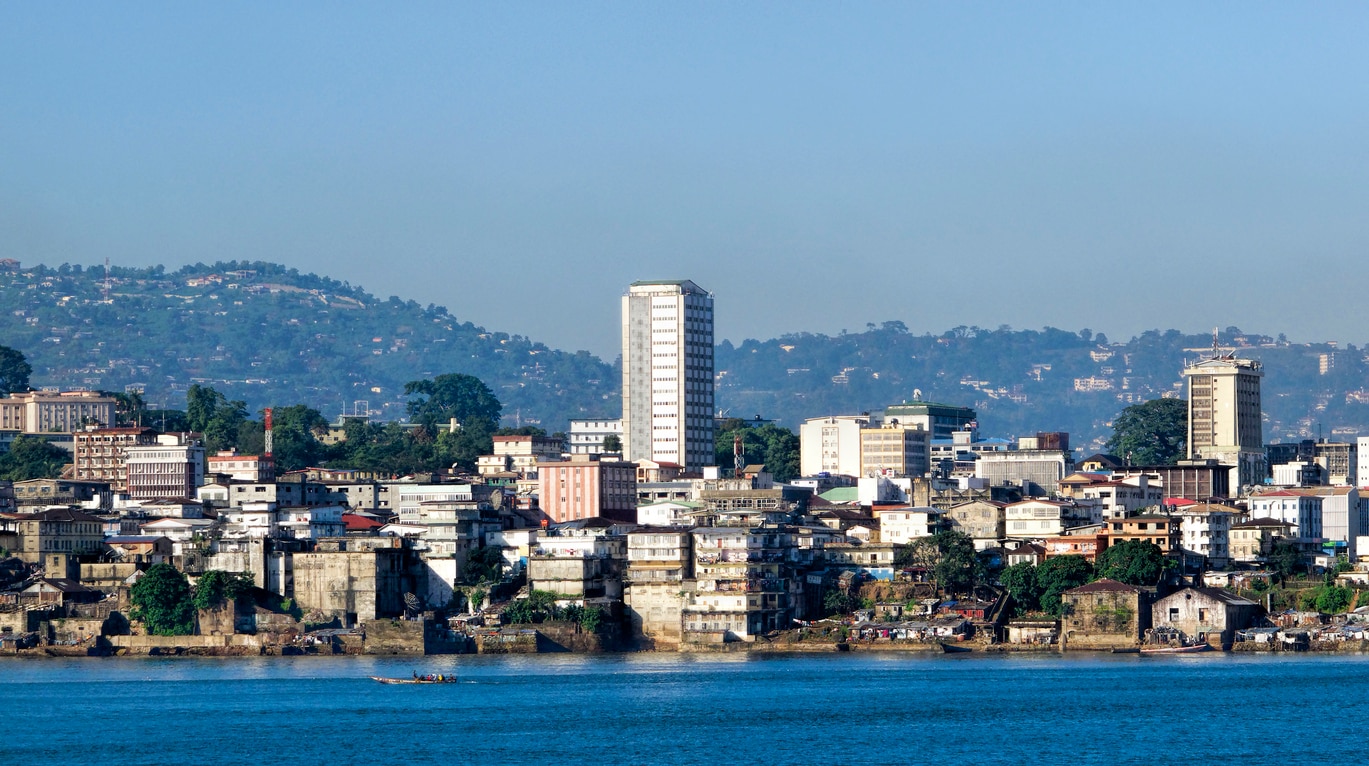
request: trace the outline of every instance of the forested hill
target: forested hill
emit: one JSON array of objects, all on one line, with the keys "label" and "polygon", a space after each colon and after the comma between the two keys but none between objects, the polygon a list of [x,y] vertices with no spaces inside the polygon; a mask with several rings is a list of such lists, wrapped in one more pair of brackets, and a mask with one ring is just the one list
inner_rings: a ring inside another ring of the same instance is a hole
[{"label": "forested hill", "polygon": [[[523,337],[493,331],[459,319],[446,308],[392,298],[383,301],[354,286],[270,263],[236,262],[192,266],[177,270],[112,268],[107,289],[103,267],[11,268],[0,261],[0,344],[22,350],[34,368],[33,385],[119,390],[142,385],[148,404],[181,407],[189,384],[201,382],[257,408],[304,403],[332,417],[361,400],[388,419],[404,417],[404,382],[458,371],[484,379],[504,404],[505,425],[539,425],[550,431],[563,430],[572,416],[618,416],[620,379],[615,367],[587,353],[566,354]],[[1020,435],[1042,430],[1069,430],[1074,445],[1088,449],[1108,434],[1110,421],[1125,405],[1180,391],[1182,365],[1211,348],[1211,335],[1152,331],[1122,343],[1085,331],[958,328],[938,334],[911,332],[898,321],[839,336],[799,334],[764,340],[717,346],[718,406],[732,417],[770,417],[791,428],[806,417],[877,410],[920,393],[924,400],[975,406],[986,435]],[[1364,389],[1368,364],[1356,347],[1293,343],[1232,328],[1220,333],[1221,344],[1264,362],[1265,441],[1369,432],[1369,395]]]},{"label": "forested hill", "polygon": [[[923,400],[976,407],[982,430],[990,435],[1022,435],[1044,430],[1068,430],[1073,446],[1095,450],[1110,433],[1110,420],[1126,405],[1163,396],[1183,396],[1181,371],[1185,363],[1211,353],[1212,334],[1186,335],[1176,330],[1147,332],[1126,342],[1113,342],[1086,329],[1077,333],[1050,328],[1041,331],[960,327],[939,335],[910,333],[901,322],[886,322],[860,333],[833,336],[798,334],[766,341],[748,340],[735,347],[726,341],[718,347],[719,400],[735,416],[765,415],[791,424],[804,417],[877,410],[920,393]],[[1364,388],[1368,366],[1360,349],[1324,344],[1291,344],[1283,338],[1250,334],[1231,326],[1219,334],[1220,342],[1240,357],[1262,360],[1266,374],[1262,382],[1265,442],[1317,437],[1369,432],[1369,395]]]},{"label": "forested hill", "polygon": [[503,403],[506,422],[548,426],[547,430],[563,430],[567,419],[584,415],[616,416],[621,407],[617,394],[620,382],[614,368],[589,354],[556,351],[524,337],[491,331],[451,315],[446,308],[393,298],[382,300],[346,283],[263,262],[230,262],[186,267],[179,270],[111,268],[107,291],[104,267],[37,267],[0,273],[0,343],[23,351],[33,367],[33,386],[77,386],[118,392],[137,384],[149,405],[183,406],[187,387],[198,381],[256,408],[305,403],[332,417],[362,400],[388,420],[405,416],[403,383],[455,371],[485,379]]}]

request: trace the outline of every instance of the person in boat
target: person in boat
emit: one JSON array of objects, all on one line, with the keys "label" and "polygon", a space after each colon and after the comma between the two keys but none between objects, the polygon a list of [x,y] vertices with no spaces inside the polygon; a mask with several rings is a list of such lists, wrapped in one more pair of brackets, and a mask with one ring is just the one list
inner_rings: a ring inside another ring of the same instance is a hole
[{"label": "person in boat", "polygon": [[415,669],[413,672],[412,670],[412,676],[414,680],[418,680],[419,677]]}]

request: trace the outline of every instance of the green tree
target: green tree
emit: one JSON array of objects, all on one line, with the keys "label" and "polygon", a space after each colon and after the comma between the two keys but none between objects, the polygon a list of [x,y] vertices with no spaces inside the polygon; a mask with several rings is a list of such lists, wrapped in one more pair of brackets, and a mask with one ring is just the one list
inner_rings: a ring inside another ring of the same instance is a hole
[{"label": "green tree", "polygon": [[1319,612],[1333,615],[1343,613],[1347,611],[1354,597],[1354,591],[1348,588],[1332,584],[1326,584],[1316,589],[1305,592],[1303,596],[1304,602],[1304,608],[1314,609]]},{"label": "green tree", "polygon": [[1093,578],[1093,567],[1084,557],[1076,555],[1065,555],[1048,559],[1036,567],[1036,576],[1042,592],[1039,599],[1042,610],[1057,616],[1061,616],[1062,608],[1061,596],[1065,591],[1089,583]]},{"label": "green tree", "polygon": [[246,595],[253,586],[253,576],[249,573],[232,574],[221,570],[208,570],[199,579],[193,589],[192,602],[195,609],[202,610],[216,608],[227,601],[236,600]]},{"label": "green tree", "polygon": [[192,384],[187,391],[187,405],[186,409],[187,425],[189,430],[203,433],[221,406],[227,405],[227,400],[223,395],[211,387],[198,384]]},{"label": "green tree", "polygon": [[24,355],[18,350],[5,346],[0,346],[0,394],[5,394],[28,391],[30,387],[30,376],[33,370]]},{"label": "green tree", "polygon": [[141,425],[143,416],[147,408],[142,396],[138,391],[129,391],[127,392],[115,392],[108,394],[116,400],[116,419],[119,426],[132,426]]},{"label": "green tree", "polygon": [[1028,562],[1020,562],[1004,569],[1000,576],[1000,582],[1012,597],[1016,614],[1020,615],[1041,610],[1040,601],[1043,591],[1038,579],[1036,566]]},{"label": "green tree", "polygon": [[620,437],[616,434],[609,434],[604,437],[602,447],[603,451],[609,453],[621,453],[622,449],[622,442]]},{"label": "green tree", "polygon": [[740,435],[742,442],[744,463],[763,463],[776,481],[785,482],[797,477],[800,472],[800,443],[798,437],[790,430],[768,423],[758,425],[751,421],[735,418],[724,421],[715,431],[715,459],[720,466],[729,467],[734,465],[734,440]]},{"label": "green tree", "polygon": [[944,591],[955,594],[966,594],[971,593],[975,585],[983,581],[984,575],[982,563],[975,550],[972,538],[963,532],[942,530],[935,533],[931,538],[937,552],[937,561],[932,570],[932,574],[937,583]]},{"label": "green tree", "polygon": [[502,579],[504,560],[502,549],[492,546],[484,546],[469,553],[463,572],[463,580],[468,583],[499,583]]},{"label": "green tree", "polygon": [[858,607],[857,601],[840,588],[831,585],[823,595],[823,606],[824,616],[843,615],[851,613]]},{"label": "green tree", "polygon": [[404,385],[405,395],[418,395],[424,397],[410,400],[407,405],[411,422],[422,424],[429,433],[436,432],[436,426],[455,419],[462,430],[478,430],[487,436],[493,436],[503,407],[491,390],[478,378],[467,374],[453,373],[438,376],[431,380],[410,381]]},{"label": "green tree", "polygon": [[71,456],[67,452],[38,436],[21,434],[11,443],[9,451],[0,456],[0,480],[13,481],[22,481],[41,478],[58,478],[67,464],[71,462]]},{"label": "green tree", "polygon": [[289,471],[298,470],[321,463],[325,453],[325,447],[318,438],[327,431],[328,423],[319,411],[303,405],[273,408],[273,454],[279,471]]},{"label": "green tree", "polygon": [[1272,546],[1266,561],[1271,568],[1283,581],[1306,570],[1304,556],[1295,545],[1286,541],[1278,541]]},{"label": "green tree", "polygon": [[189,430],[202,433],[206,450],[211,452],[233,448],[237,446],[241,426],[247,421],[248,410],[245,402],[236,400],[230,401],[221,393],[211,387],[192,384],[187,393],[186,419]]},{"label": "green tree", "polygon": [[1155,585],[1165,572],[1173,568],[1175,562],[1165,557],[1161,549],[1152,542],[1136,540],[1125,540],[1112,545],[1102,552],[1097,559],[1097,575],[1102,578],[1107,578],[1134,586]]},{"label": "green tree", "polygon": [[194,630],[194,606],[192,602],[190,587],[184,575],[173,566],[164,563],[152,565],[131,589],[132,617],[143,622],[150,635],[188,635]]},{"label": "green tree", "polygon": [[1162,398],[1128,406],[1113,421],[1114,432],[1104,446],[1108,451],[1136,465],[1171,465],[1186,454],[1187,430],[1187,401],[1179,399]]}]

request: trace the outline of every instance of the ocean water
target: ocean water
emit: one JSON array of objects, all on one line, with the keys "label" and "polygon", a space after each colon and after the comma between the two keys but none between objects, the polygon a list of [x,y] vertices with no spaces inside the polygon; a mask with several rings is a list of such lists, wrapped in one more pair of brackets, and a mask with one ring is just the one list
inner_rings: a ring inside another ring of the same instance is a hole
[{"label": "ocean water", "polygon": [[[740,764],[1051,763],[1116,764],[1317,762],[1357,754],[1369,708],[1369,657],[1196,655],[1158,658],[1133,655],[1009,656],[810,655],[786,656],[635,654],[631,655],[466,656],[433,658],[195,658],[0,660],[0,764],[420,764],[511,763]],[[368,675],[408,676],[412,672],[457,672],[460,684],[388,687],[369,680]]]}]

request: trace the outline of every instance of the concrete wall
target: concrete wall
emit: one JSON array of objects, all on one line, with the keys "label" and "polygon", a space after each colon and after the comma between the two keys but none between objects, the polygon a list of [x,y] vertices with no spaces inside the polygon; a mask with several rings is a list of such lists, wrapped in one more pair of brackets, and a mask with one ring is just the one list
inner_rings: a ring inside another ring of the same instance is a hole
[{"label": "concrete wall", "polygon": [[631,626],[633,640],[655,645],[674,646],[683,641],[682,620],[682,611],[688,600],[688,591],[693,590],[693,581],[680,582],[652,583],[635,583],[625,589],[624,600]]},{"label": "concrete wall", "polygon": [[1060,627],[1062,648],[1104,650],[1116,648],[1131,648],[1139,645],[1142,632],[1149,624],[1149,607],[1141,602],[1141,594],[1124,592],[1097,592],[1074,595],[1066,593],[1062,598],[1070,607],[1070,611],[1062,618]]},{"label": "concrete wall", "polygon": [[425,622],[418,620],[411,621],[386,619],[375,619],[362,622],[365,632],[365,653],[373,655],[421,655],[425,654],[424,645]]}]

